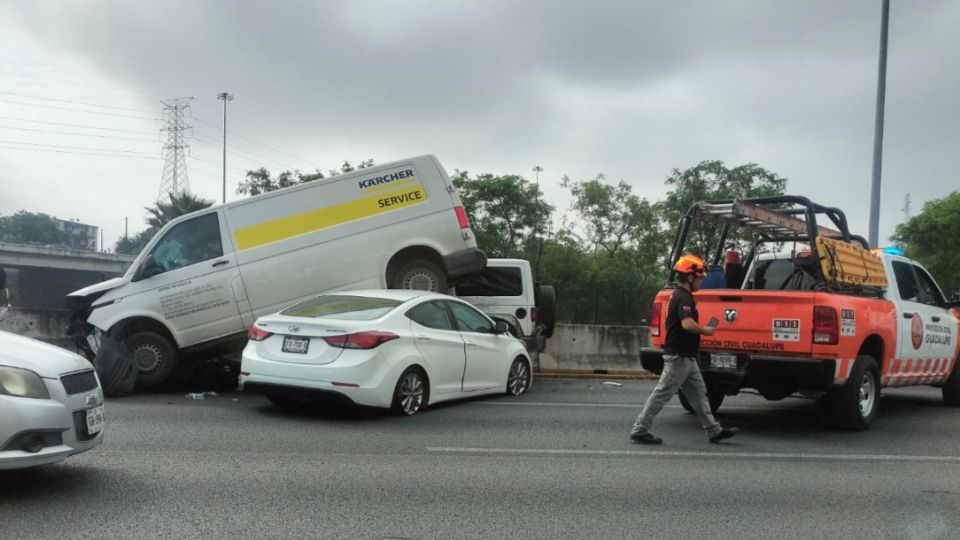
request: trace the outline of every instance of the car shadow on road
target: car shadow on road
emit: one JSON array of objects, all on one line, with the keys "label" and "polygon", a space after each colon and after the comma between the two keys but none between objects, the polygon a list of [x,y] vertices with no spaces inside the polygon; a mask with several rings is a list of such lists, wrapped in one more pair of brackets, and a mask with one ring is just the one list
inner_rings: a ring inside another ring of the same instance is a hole
[{"label": "car shadow on road", "polygon": [[401,418],[391,410],[368,407],[323,402],[290,404],[281,406],[272,404],[264,400],[264,404],[252,410],[266,417],[276,418],[297,419],[342,423],[375,422]]},{"label": "car shadow on road", "polygon": [[68,462],[21,469],[0,471],[0,507],[9,508],[25,502],[48,500],[54,492],[60,500],[88,497],[92,494],[107,492],[121,485],[129,488],[136,481],[133,476],[118,470],[72,464]]},{"label": "car shadow on road", "polygon": [[[843,433],[848,431],[837,425],[830,413],[822,404],[810,399],[794,397],[775,402],[769,402],[767,407],[721,407],[716,415],[718,421],[726,425],[735,425],[745,430],[770,434],[796,435],[803,436],[812,433]],[[908,423],[929,418],[929,413],[946,409],[939,396],[893,393],[884,392],[880,400],[878,416],[875,422],[890,423]]]}]

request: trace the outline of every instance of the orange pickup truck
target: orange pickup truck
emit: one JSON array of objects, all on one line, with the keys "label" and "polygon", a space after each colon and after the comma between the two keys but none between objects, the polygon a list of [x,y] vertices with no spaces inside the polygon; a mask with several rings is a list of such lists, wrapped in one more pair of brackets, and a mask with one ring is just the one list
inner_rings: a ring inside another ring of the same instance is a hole
[{"label": "orange pickup truck", "polygon": [[[702,338],[699,364],[708,388],[708,397],[713,410],[719,409],[725,395],[734,395],[744,388],[753,388],[769,400],[779,400],[798,392],[820,398],[840,426],[854,430],[868,429],[876,417],[881,387],[928,385],[941,387],[945,404],[960,406],[960,378],[957,367],[960,325],[959,302],[949,302],[925,268],[892,250],[868,250],[866,240],[849,234],[841,210],[820,206],[800,196],[698,202],[681,221],[669,266],[683,253],[684,243],[694,221],[705,217],[720,224],[710,229],[719,243],[712,262],[716,265],[735,227],[742,229],[739,239],[753,238],[745,273],[728,264],[726,287],[695,292],[701,324],[715,316],[720,321],[713,336]],[[651,347],[641,351],[642,367],[656,373],[663,369],[662,348],[670,289],[657,295],[651,314]],[[828,218],[837,229],[818,226],[817,216]],[[764,246],[773,244],[781,252],[760,254]]]}]

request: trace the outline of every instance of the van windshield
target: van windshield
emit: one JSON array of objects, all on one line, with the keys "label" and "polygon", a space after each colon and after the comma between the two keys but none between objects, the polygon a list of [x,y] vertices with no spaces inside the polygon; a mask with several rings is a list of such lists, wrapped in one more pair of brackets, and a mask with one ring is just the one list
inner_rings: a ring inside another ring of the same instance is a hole
[{"label": "van windshield", "polygon": [[372,320],[384,316],[403,302],[395,300],[369,297],[333,295],[325,295],[312,298],[301,302],[282,311],[281,315],[298,317],[317,318],[330,318],[346,320]]}]

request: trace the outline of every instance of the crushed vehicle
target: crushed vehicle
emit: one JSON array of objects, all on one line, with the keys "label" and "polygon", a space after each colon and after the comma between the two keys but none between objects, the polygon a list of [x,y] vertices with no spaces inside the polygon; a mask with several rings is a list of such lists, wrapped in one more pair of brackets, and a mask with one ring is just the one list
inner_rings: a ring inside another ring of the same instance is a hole
[{"label": "crushed vehicle", "polygon": [[509,333],[524,342],[528,351],[535,356],[546,349],[546,340],[553,335],[556,313],[556,295],[553,287],[535,282],[530,262],[522,259],[490,258],[484,270],[458,282],[451,293],[468,302],[494,319],[506,322]]},{"label": "crushed vehicle", "polygon": [[358,170],[218,205],[173,220],[156,233],[123,276],[71,292],[66,301],[73,312],[69,332],[77,346],[89,358],[95,357],[105,336],[121,342],[132,354],[138,370],[137,384],[142,387],[156,386],[173,375],[178,363],[189,364],[191,359],[221,357],[235,367],[247,339],[247,330],[258,317],[278,311],[306,297],[331,290],[389,288],[445,291],[459,279],[482,270],[487,257],[478,247],[457,191],[436,157],[427,155]]}]

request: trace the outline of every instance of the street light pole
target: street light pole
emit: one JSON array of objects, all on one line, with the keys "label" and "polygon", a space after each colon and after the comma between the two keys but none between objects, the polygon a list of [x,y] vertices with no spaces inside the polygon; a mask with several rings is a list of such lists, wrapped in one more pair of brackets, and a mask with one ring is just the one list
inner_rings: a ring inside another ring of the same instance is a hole
[{"label": "street light pole", "polygon": [[[541,217],[538,207],[537,214],[537,220],[535,224],[535,233],[538,239],[538,255],[535,267],[535,278],[539,280],[539,267],[542,256],[543,248],[543,239],[540,230],[540,221]],[[544,170],[539,164],[532,169],[536,176],[537,194],[539,198],[540,194],[539,185],[539,174]]]},{"label": "street light pole", "polygon": [[887,50],[889,14],[889,0],[883,0],[882,6],[881,32],[879,58],[877,94],[876,101],[875,126],[874,148],[869,226],[869,243],[874,248],[878,247],[879,240],[878,236],[880,203],[882,152],[884,117]]},{"label": "street light pole", "polygon": [[227,102],[233,100],[235,97],[227,92],[222,92],[217,95],[217,99],[223,100],[223,165],[222,198],[222,203],[225,204],[226,200],[226,136],[227,132],[226,127],[226,120]]}]

